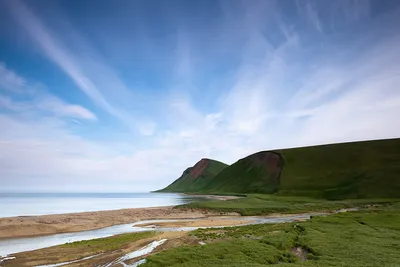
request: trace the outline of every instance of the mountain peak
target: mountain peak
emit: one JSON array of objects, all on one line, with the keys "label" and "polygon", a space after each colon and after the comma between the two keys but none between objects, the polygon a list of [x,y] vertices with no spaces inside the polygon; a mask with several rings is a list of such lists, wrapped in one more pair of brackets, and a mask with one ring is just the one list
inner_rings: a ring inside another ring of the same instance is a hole
[{"label": "mountain peak", "polygon": [[220,172],[228,166],[228,165],[218,161],[206,158],[203,158],[191,167],[187,168],[179,178],[165,188],[158,191],[163,192],[195,192],[200,190],[206,185]]}]

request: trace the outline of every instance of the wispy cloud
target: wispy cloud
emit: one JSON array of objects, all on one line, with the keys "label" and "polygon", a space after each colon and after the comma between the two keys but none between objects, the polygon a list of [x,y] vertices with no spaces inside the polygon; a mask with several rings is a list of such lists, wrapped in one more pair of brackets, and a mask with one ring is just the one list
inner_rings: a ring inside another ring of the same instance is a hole
[{"label": "wispy cloud", "polygon": [[305,6],[304,9],[305,15],[308,20],[319,32],[323,32],[321,20],[320,19],[316,9],[313,6],[311,1],[308,1]]},{"label": "wispy cloud", "polygon": [[93,120],[97,119],[97,118],[93,113],[79,105],[68,104],[58,98],[57,98],[53,96],[49,97],[46,97],[37,101],[36,106],[41,109],[49,111],[59,116],[64,116],[84,119]]},{"label": "wispy cloud", "polygon": [[[395,137],[400,130],[398,125],[392,123],[400,110],[399,93],[394,84],[400,84],[397,74],[399,70],[397,62],[400,51],[398,47],[398,34],[376,41],[376,32],[366,32],[362,40],[371,43],[368,50],[353,50],[360,40],[346,41],[347,49],[342,51],[333,50],[328,46],[321,49],[318,43],[310,47],[309,36],[299,32],[292,32],[288,34],[286,22],[279,18],[278,22],[270,21],[274,25],[280,25],[279,29],[287,39],[277,47],[266,38],[254,35],[243,55],[243,63],[237,70],[233,84],[222,96],[222,100],[216,113],[200,113],[193,102],[187,101],[177,107],[187,116],[185,127],[168,136],[181,136],[189,147],[201,148],[204,144],[209,150],[204,150],[230,163],[236,158],[258,150],[285,147],[368,139]],[[207,118],[216,115],[212,121],[212,128]],[[229,154],[219,152],[231,149]],[[384,101],[389,95],[392,101]],[[340,53],[340,57],[335,56],[333,52]],[[319,53],[313,54],[314,48]],[[399,12],[391,14],[395,17]]]},{"label": "wispy cloud", "polygon": [[176,51],[175,50],[176,56],[176,74],[177,78],[180,82],[181,83],[182,81],[187,84],[190,83],[193,73],[193,68],[191,56],[192,55],[190,47],[190,44],[184,35],[184,33],[180,33],[178,36],[177,40]]},{"label": "wispy cloud", "polygon": [[50,95],[43,96],[40,98],[36,98],[28,100],[20,101],[14,101],[11,97],[5,96],[0,94],[0,110],[4,109],[15,112],[21,113],[26,112],[44,112],[54,116],[75,118],[78,119],[93,120],[97,119],[96,115],[87,109],[79,105],[70,104],[66,103],[58,98]]},{"label": "wispy cloud", "polygon": [[[88,58],[87,55],[95,55],[95,51],[84,43],[79,43],[79,47],[86,47],[87,51],[80,58],[80,54],[75,54],[67,48],[67,44],[53,34],[45,25],[23,2],[18,0],[7,3],[13,15],[47,57],[61,68],[75,83],[79,88],[99,106],[120,120],[132,129],[142,126],[122,107],[128,103],[131,105],[134,100],[132,92],[128,90],[112,69],[99,58]],[[72,29],[72,34],[71,38],[76,41],[85,40],[78,33]]]},{"label": "wispy cloud", "polygon": [[[9,96],[11,90],[4,88],[4,95],[0,97],[0,108],[14,111],[0,115],[0,125],[7,125],[6,130],[0,132],[0,177],[12,177],[6,181],[9,188],[17,187],[29,177],[42,187],[57,188],[61,183],[64,189],[132,191],[151,190],[168,184],[186,168],[204,156],[231,163],[251,153],[262,150],[336,142],[399,137],[400,127],[396,122],[400,109],[400,64],[399,32],[392,28],[382,29],[382,25],[392,25],[400,16],[399,10],[369,19],[370,3],[362,1],[301,1],[284,10],[281,1],[238,1],[233,4],[229,1],[221,1],[224,15],[212,29],[214,37],[206,40],[197,39],[195,34],[182,32],[176,49],[170,53],[173,78],[161,86],[164,90],[137,91],[127,86],[129,79],[120,78],[117,71],[87,43],[78,41],[81,51],[72,49],[70,37],[59,36],[21,2],[8,2],[15,16],[47,58],[54,62],[69,78],[99,106],[140,133],[140,137],[122,133],[102,123],[95,131],[103,136],[81,135],[74,129],[87,130],[81,120],[95,120],[100,115],[51,95],[36,95],[27,101],[17,100]],[[37,112],[53,114],[34,120],[21,116],[22,111],[32,108],[32,104]],[[20,80],[23,87],[30,83],[3,65],[2,73],[12,73],[11,85]],[[207,71],[218,63],[228,55],[230,62],[213,73]],[[158,100],[153,102],[137,101],[138,94]],[[71,126],[64,120],[65,116],[79,120]],[[359,19],[365,19],[364,28],[354,24]],[[202,92],[195,94],[191,89],[191,82]],[[154,79],[152,72],[144,79]],[[212,100],[204,106],[204,99]],[[336,27],[339,21],[344,27]],[[200,47],[206,43],[207,50]],[[331,26],[332,13],[335,19]]]},{"label": "wispy cloud", "polygon": [[75,63],[73,59],[73,55],[69,54],[65,48],[56,40],[52,37],[50,33],[26,6],[18,0],[9,3],[10,8],[18,21],[27,31],[33,40],[39,45],[46,55],[64,70],[77,84],[86,94],[106,109],[112,112],[112,109],[99,91],[95,87],[91,81],[87,77],[83,75],[79,67]]},{"label": "wispy cloud", "polygon": [[[87,109],[79,105],[67,103],[59,98],[32,84],[26,79],[14,72],[6,68],[4,63],[0,63],[2,67],[1,72],[6,74],[0,76],[0,84],[7,84],[7,86],[0,86],[0,93],[3,88],[7,94],[7,95],[0,94],[0,110],[4,109],[21,114],[24,113],[31,113],[44,112],[50,115],[80,119],[91,120],[96,120],[97,116]],[[16,95],[19,100],[14,99]],[[11,86],[12,90],[7,90]]]},{"label": "wispy cloud", "polygon": [[14,92],[18,92],[23,85],[24,85],[25,81],[22,77],[19,76],[14,72],[6,67],[6,65],[2,62],[0,62],[0,89],[3,89],[8,90]]}]

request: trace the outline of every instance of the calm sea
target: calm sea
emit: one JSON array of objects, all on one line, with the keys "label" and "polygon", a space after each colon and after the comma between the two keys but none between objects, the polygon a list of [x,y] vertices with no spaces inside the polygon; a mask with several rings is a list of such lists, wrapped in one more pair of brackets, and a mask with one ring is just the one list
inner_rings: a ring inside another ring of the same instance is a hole
[{"label": "calm sea", "polygon": [[24,216],[68,213],[92,211],[111,210],[127,208],[153,207],[175,205],[187,203],[199,199],[187,196],[182,196],[178,194],[162,193],[0,193],[0,217]]}]

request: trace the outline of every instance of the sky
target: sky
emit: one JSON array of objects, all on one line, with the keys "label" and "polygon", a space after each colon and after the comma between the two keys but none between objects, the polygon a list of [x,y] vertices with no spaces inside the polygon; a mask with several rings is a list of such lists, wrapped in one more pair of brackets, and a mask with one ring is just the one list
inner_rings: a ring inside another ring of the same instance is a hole
[{"label": "sky", "polygon": [[36,1],[0,0],[0,191],[71,192],[144,192],[162,188],[180,176],[185,169],[203,158],[211,158],[230,164],[247,155],[264,150],[343,142],[400,137],[400,2],[396,0],[336,0],[261,0],[200,0],[72,1],[46,0]]}]

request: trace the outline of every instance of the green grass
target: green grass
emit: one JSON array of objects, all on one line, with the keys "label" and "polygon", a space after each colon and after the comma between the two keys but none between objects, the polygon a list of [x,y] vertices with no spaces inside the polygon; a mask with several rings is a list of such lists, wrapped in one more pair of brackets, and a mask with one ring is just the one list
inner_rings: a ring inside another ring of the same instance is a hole
[{"label": "green grass", "polygon": [[237,212],[244,216],[259,215],[265,215],[273,213],[299,213],[315,211],[330,211],[338,209],[356,207],[369,204],[380,204],[393,203],[399,201],[398,199],[355,199],[335,201],[330,201],[321,199],[302,197],[282,196],[262,194],[251,194],[245,198],[223,201],[200,201],[178,206],[175,208],[181,208],[185,209],[189,208],[194,209],[202,209],[219,211],[224,212]]},{"label": "green grass", "polygon": [[[141,266],[145,267],[170,266],[208,266],[264,266],[272,264],[278,264],[283,267],[312,266],[338,266],[359,267],[386,266],[391,267],[400,266],[400,204],[355,212],[351,212],[321,217],[314,217],[306,222],[296,223],[256,225],[217,229],[202,229],[191,232],[192,236],[208,244],[201,246],[184,246],[167,250],[148,257],[148,262]],[[307,251],[307,260],[303,261],[293,255],[290,251],[295,247],[300,247]]]},{"label": "green grass", "polygon": [[260,164],[257,159],[257,155],[267,155],[268,151],[264,152],[258,152],[240,160],[222,171],[204,187],[203,191],[208,193],[223,192],[248,193],[273,193],[277,191],[277,185],[273,176],[274,176],[265,164]]},{"label": "green grass", "polygon": [[176,180],[171,184],[165,188],[157,191],[158,192],[197,192],[202,190],[214,177],[228,166],[221,162],[215,160],[207,159],[210,164],[200,176],[195,179],[189,174],[193,167],[186,169],[181,176],[181,177]]},{"label": "green grass", "polygon": [[[346,143],[279,150],[274,151],[281,155],[284,161],[284,166],[280,178],[280,184],[277,191],[281,195],[295,195],[329,199],[364,198],[380,198],[385,197],[400,198],[400,139],[370,141]],[[238,161],[222,171],[209,182],[201,191],[205,193],[271,193],[276,191],[276,185],[271,185],[271,180],[267,179],[268,168],[261,166],[254,162],[254,156],[252,155]]]},{"label": "green grass", "polygon": [[284,150],[279,151],[283,157],[285,162],[285,167],[281,179],[280,194],[316,196],[331,199],[345,198],[390,197],[400,197],[400,139],[391,139],[362,142],[358,142],[301,148]]},{"label": "green grass", "polygon": [[[251,240],[238,240],[235,242],[223,241],[207,246],[183,247],[176,249],[171,249],[166,252],[148,258],[148,263],[142,266],[225,266],[248,266],[249,261],[260,264],[275,263],[284,258],[288,258],[287,253],[283,253],[273,246],[259,242],[255,242]],[[293,256],[291,260],[295,260]]]},{"label": "green grass", "polygon": [[128,233],[110,237],[94,239],[90,240],[79,241],[65,244],[60,246],[60,248],[76,248],[81,249],[84,251],[90,250],[92,252],[100,252],[111,251],[119,249],[124,246],[130,243],[138,240],[147,238],[155,236],[157,232],[147,231],[149,232]]}]

